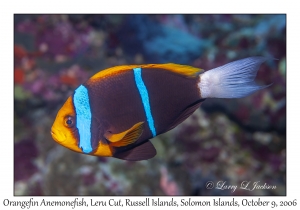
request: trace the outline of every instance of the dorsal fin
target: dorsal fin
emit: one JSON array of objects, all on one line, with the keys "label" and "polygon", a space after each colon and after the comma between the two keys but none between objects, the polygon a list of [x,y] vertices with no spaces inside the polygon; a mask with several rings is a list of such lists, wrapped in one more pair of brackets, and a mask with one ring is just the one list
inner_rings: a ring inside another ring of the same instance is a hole
[{"label": "dorsal fin", "polygon": [[192,66],[176,64],[172,63],[168,63],[166,64],[152,64],[142,65],[141,68],[155,68],[168,70],[175,73],[183,75],[187,77],[195,77],[200,74],[203,70],[199,68],[192,67]]},{"label": "dorsal fin", "polygon": [[179,74],[189,77],[195,77],[204,70],[201,69],[186,65],[181,65],[172,63],[168,63],[166,64],[152,64],[132,65],[125,65],[112,67],[101,71],[97,73],[89,79],[92,80],[90,81],[105,77],[111,76],[119,73],[123,71],[128,71],[139,67],[145,69],[150,68],[163,69]]}]

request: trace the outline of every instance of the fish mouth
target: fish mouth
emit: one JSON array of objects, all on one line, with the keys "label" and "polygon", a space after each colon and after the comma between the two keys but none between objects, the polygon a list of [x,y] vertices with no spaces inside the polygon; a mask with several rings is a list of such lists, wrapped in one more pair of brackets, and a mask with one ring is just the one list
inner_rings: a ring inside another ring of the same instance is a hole
[{"label": "fish mouth", "polygon": [[54,132],[52,128],[50,132],[52,134],[50,135],[54,138],[53,139],[57,140],[57,137],[55,131]]},{"label": "fish mouth", "polygon": [[51,130],[50,132],[52,137],[55,138],[56,136],[55,132]]},{"label": "fish mouth", "polygon": [[66,137],[65,138],[65,134],[64,136],[63,133],[56,129],[52,128],[50,132],[52,137],[56,142],[60,142],[64,141]]}]

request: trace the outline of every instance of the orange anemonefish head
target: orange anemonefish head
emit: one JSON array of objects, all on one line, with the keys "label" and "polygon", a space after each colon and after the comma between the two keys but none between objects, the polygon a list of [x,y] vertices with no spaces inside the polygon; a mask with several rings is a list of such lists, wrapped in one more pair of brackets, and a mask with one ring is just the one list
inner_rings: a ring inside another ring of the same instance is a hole
[{"label": "orange anemonefish head", "polygon": [[74,107],[72,100],[72,96],[70,96],[60,110],[59,110],[55,120],[51,129],[51,134],[54,140],[61,145],[70,149],[77,152],[82,152],[78,146],[78,141],[76,137],[77,136],[76,119]]}]

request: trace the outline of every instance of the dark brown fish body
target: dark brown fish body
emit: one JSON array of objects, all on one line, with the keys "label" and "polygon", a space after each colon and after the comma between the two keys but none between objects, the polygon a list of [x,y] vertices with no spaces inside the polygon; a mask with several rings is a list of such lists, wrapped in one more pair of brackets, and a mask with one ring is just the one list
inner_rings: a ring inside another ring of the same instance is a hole
[{"label": "dark brown fish body", "polygon": [[170,130],[182,122],[196,110],[206,98],[237,98],[245,96],[267,86],[258,86],[254,81],[259,65],[267,59],[260,57],[252,57],[241,60],[204,72],[200,69],[189,66],[174,64],[151,64],[141,65],[119,66],[100,71],[83,84],[78,87],[61,108],[52,127],[51,133],[55,141],[74,151],[86,154],[100,156],[110,156],[127,160],[145,160],[155,156],[156,150],[149,140],[154,137]]},{"label": "dark brown fish body", "polygon": [[[133,71],[124,71],[113,77],[105,78],[96,82],[88,82],[84,84],[89,93],[91,110],[93,114],[92,123],[92,137],[93,145],[98,143],[99,138],[105,140],[104,135],[107,130],[113,133],[120,133],[128,129],[133,125],[139,122],[147,122],[147,119],[141,97],[135,82]],[[161,69],[145,69],[142,70],[142,76],[144,83],[147,88],[148,92],[151,111],[156,131],[156,136],[171,129],[181,122],[200,106],[201,101],[197,84],[199,81],[199,77],[191,78],[180,75],[173,72]],[[151,131],[148,123],[145,123],[143,132],[139,139],[134,144],[117,149],[116,152],[123,151],[145,142],[154,137]]]}]

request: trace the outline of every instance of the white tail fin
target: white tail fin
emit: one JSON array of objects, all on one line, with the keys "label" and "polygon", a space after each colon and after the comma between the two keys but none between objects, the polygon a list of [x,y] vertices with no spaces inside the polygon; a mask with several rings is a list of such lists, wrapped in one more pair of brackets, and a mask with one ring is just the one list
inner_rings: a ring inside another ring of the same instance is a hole
[{"label": "white tail fin", "polygon": [[258,70],[261,64],[267,60],[266,58],[262,57],[251,57],[232,62],[205,72],[199,75],[200,77],[200,81],[198,85],[202,98],[239,98],[244,97],[259,90],[267,87],[271,85],[261,86],[257,85],[254,80],[256,76]]}]

